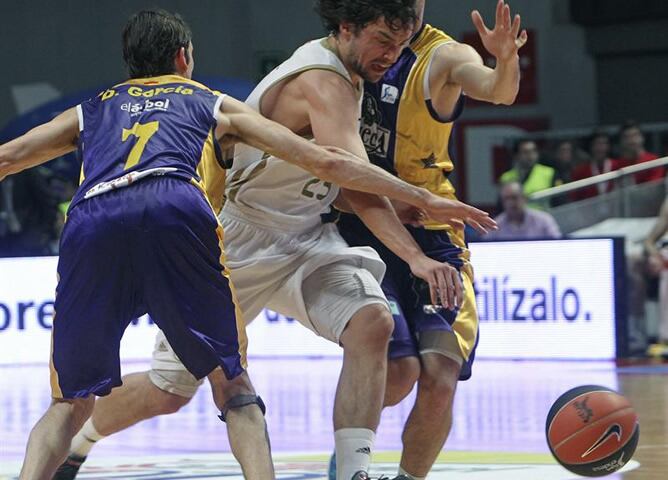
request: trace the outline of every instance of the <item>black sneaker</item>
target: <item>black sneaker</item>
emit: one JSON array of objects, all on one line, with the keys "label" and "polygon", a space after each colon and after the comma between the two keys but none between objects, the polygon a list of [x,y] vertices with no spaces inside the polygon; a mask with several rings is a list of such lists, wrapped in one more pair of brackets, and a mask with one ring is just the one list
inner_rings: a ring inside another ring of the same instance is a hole
[{"label": "black sneaker", "polygon": [[351,480],[369,480],[369,477],[367,472],[360,470],[361,471],[357,471],[351,478]]},{"label": "black sneaker", "polygon": [[59,467],[53,477],[53,480],[71,480],[75,479],[78,472],[81,466],[86,459],[86,456],[83,457],[73,454],[68,456],[64,463]]}]

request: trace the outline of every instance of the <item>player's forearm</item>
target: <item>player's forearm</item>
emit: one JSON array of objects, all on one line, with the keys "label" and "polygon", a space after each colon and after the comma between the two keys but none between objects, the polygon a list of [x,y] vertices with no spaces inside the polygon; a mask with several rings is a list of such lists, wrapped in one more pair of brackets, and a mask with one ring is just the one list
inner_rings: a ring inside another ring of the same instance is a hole
[{"label": "player's forearm", "polygon": [[348,189],[387,196],[421,208],[426,206],[430,193],[424,189],[411,185],[362,159],[342,149],[334,147],[322,147],[298,137],[286,128],[266,119],[259,120],[255,115],[239,115],[234,118],[235,127],[240,138],[262,150],[303,168],[322,180],[331,182]]},{"label": "player's forearm", "polygon": [[394,211],[389,200],[383,197],[356,192],[346,191],[344,196],[354,212],[364,223],[375,236],[396,255],[407,263],[412,263],[415,259],[424,255],[419,246],[401,222]]},{"label": "player's forearm", "polygon": [[332,157],[327,169],[321,174],[328,178],[321,179],[330,181],[342,187],[352,190],[386,196],[393,199],[421,208],[426,207],[430,195],[427,190],[407,183],[382,169],[344,150],[334,147],[325,147]]},{"label": "player's forearm", "polygon": [[489,97],[493,103],[500,104],[511,105],[515,100],[519,91],[520,80],[519,55],[515,55],[509,59],[503,60],[497,59],[497,64],[494,70],[490,84]]},{"label": "player's forearm", "polygon": [[233,129],[232,134],[236,139],[261,150],[267,153],[304,167],[304,159],[315,154],[308,142],[294,134],[287,128],[275,122],[269,120],[254,112],[245,112],[228,115]]},{"label": "player's forearm", "polygon": [[28,167],[25,162],[20,153],[20,139],[17,139],[0,146],[0,180],[1,180],[8,176],[19,172]]},{"label": "player's forearm", "polygon": [[36,127],[20,137],[0,146],[0,179],[45,162],[65,154],[75,149],[78,130],[78,119],[75,109],[69,109],[49,122]]}]

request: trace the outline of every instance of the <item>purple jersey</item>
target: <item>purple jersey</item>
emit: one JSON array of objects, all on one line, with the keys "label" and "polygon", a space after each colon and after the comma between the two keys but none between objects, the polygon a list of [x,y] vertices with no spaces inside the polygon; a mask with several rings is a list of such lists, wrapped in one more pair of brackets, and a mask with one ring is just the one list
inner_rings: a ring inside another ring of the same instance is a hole
[{"label": "purple jersey", "polygon": [[81,184],[72,201],[72,207],[91,196],[129,184],[138,177],[153,174],[160,174],[198,180],[197,167],[206,155],[214,155],[222,163],[220,151],[213,134],[216,126],[215,113],[224,97],[196,82],[174,74],[144,79],[133,79],[108,89],[77,107],[80,126],[79,150],[83,160],[82,165]]}]

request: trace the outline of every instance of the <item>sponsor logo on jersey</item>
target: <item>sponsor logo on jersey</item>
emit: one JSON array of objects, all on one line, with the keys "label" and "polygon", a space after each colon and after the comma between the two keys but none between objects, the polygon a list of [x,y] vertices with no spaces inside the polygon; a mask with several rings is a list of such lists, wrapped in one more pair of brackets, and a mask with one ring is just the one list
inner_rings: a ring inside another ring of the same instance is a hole
[{"label": "sponsor logo on jersey", "polygon": [[395,104],[398,99],[399,91],[397,87],[391,85],[383,84],[381,90],[381,101],[386,103]]},{"label": "sponsor logo on jersey", "polygon": [[371,95],[365,94],[362,106],[362,114],[360,131],[360,135],[365,146],[366,151],[371,155],[386,158],[388,153],[391,131],[380,126],[382,120],[382,116],[375,99]]},{"label": "sponsor logo on jersey", "polygon": [[439,168],[437,164],[436,163],[436,159],[437,161],[435,154],[432,152],[428,157],[419,160],[423,164],[423,169],[437,169]]},{"label": "sponsor logo on jersey", "polygon": [[129,113],[131,117],[141,114],[142,112],[157,111],[168,111],[170,104],[170,99],[155,99],[157,100],[146,99],[144,103],[131,103],[133,102],[124,103],[121,105],[120,109]]}]

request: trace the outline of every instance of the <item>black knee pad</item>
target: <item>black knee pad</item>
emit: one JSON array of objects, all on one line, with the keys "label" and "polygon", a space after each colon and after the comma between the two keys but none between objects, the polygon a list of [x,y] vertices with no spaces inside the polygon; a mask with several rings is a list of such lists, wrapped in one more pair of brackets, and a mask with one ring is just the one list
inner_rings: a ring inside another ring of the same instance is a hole
[{"label": "black knee pad", "polygon": [[218,417],[224,422],[226,421],[226,417],[227,413],[230,409],[241,408],[250,405],[254,404],[258,405],[264,415],[266,411],[265,405],[260,396],[247,394],[246,395],[238,395],[232,398],[226,402],[221,413]]}]

